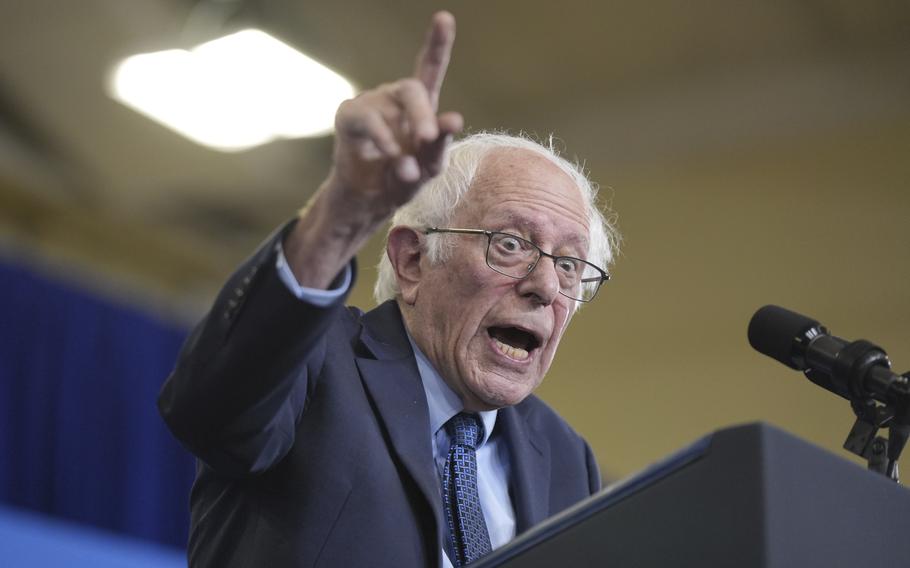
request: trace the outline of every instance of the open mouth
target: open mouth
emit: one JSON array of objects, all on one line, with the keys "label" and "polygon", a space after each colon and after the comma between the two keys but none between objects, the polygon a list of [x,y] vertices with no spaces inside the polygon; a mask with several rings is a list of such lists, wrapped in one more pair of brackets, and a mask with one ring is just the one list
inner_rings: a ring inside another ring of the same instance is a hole
[{"label": "open mouth", "polygon": [[512,359],[521,360],[526,360],[530,355],[533,350],[540,346],[540,339],[534,334],[528,331],[514,327],[489,327],[488,332],[497,348],[504,354]]}]

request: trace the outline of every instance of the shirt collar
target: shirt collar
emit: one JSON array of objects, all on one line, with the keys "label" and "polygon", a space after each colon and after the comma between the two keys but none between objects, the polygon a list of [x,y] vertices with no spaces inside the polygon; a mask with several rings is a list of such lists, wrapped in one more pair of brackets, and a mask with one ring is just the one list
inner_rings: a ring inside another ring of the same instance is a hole
[{"label": "shirt collar", "polygon": [[[465,409],[460,398],[446,383],[414,341],[408,331],[407,336],[414,353],[428,404],[431,432],[434,436],[445,424],[451,418]],[[478,413],[484,427],[484,437],[478,447],[487,442],[494,428],[498,414],[498,410],[491,410]]]}]

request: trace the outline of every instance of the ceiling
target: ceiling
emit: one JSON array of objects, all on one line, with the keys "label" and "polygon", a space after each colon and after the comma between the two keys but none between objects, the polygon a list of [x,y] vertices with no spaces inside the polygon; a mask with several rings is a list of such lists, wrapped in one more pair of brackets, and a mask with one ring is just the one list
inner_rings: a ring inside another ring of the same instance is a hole
[{"label": "ceiling", "polygon": [[[183,0],[0,0],[0,240],[6,252],[135,301],[195,318],[233,267],[276,225],[294,214],[326,175],[331,155],[330,137],[278,142],[242,153],[223,153],[196,145],[106,97],[103,83],[114,62],[130,54],[198,43],[243,25],[262,27],[366,87],[409,74],[430,13],[444,7],[456,15],[459,34],[440,106],[463,112],[469,130],[505,129],[560,137],[568,155],[581,158],[615,211],[627,241],[605,298],[582,313],[542,393],[591,438],[611,472],[626,473],[712,427],[755,418],[775,421],[819,443],[836,448],[852,420],[843,402],[811,389],[748,351],[743,334],[750,313],[763,303],[780,302],[825,320],[843,335],[865,334],[886,344],[897,362],[910,367],[910,241],[906,229],[910,213],[910,5],[904,2],[801,1],[683,2],[584,1],[404,2],[267,0],[191,2]],[[367,281],[353,295],[361,305],[369,303]],[[373,242],[362,258],[370,266],[381,247]],[[589,361],[593,352],[603,352],[604,361]]]}]

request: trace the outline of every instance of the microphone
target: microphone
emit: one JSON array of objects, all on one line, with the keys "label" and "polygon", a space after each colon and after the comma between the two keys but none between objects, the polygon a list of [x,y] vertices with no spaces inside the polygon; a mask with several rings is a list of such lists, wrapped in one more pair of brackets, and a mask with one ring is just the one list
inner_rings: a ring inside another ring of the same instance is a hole
[{"label": "microphone", "polygon": [[910,387],[908,378],[890,371],[891,362],[883,349],[865,340],[847,341],[829,334],[827,329],[817,321],[778,306],[768,305],[759,309],[753,316],[748,327],[748,339],[754,349],[796,370],[803,371],[807,378],[823,388],[851,401],[862,401],[874,399],[884,403],[907,405],[910,400]]}]

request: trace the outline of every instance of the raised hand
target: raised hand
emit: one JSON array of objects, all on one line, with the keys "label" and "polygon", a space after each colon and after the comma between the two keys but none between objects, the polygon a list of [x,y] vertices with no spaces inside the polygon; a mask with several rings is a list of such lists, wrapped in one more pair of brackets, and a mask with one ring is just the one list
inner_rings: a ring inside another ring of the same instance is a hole
[{"label": "raised hand", "polygon": [[440,172],[445,149],[452,136],[462,129],[462,118],[457,112],[437,114],[439,97],[455,37],[455,19],[448,12],[439,12],[433,16],[425,41],[418,55],[413,76],[380,86],[342,104],[336,116],[336,138],[333,170],[330,180],[339,186],[339,190],[355,199],[367,199],[372,207],[389,214],[411,198],[422,183]]},{"label": "raised hand", "polygon": [[418,55],[414,75],[367,91],[341,105],[336,115],[336,135],[332,170],[320,189],[300,215],[300,220],[284,242],[285,255],[299,283],[304,286],[325,288],[372,234],[402,205],[410,200],[427,180],[441,172],[445,151],[453,136],[463,128],[463,118],[456,112],[438,113],[439,95],[448,65],[455,36],[455,19],[449,12],[438,12],[433,17],[424,43]]}]

